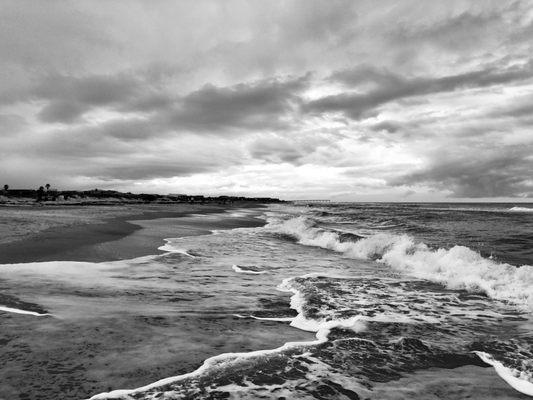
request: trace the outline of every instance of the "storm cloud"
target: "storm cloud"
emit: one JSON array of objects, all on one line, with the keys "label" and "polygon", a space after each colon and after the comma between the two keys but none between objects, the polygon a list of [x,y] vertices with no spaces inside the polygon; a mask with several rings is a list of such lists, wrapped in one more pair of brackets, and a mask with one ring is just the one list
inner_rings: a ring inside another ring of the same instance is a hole
[{"label": "storm cloud", "polygon": [[449,92],[462,89],[481,88],[496,85],[511,84],[515,82],[533,78],[533,69],[529,63],[524,66],[500,69],[494,68],[472,71],[460,74],[432,78],[424,77],[407,78],[385,71],[378,71],[366,68],[334,73],[330,78],[332,81],[356,88],[358,84],[368,85],[372,83],[376,87],[367,91],[351,93],[342,93],[317,99],[306,104],[305,109],[310,113],[341,112],[350,118],[359,119],[369,111],[373,110],[386,103],[412,97],[436,94],[443,92]]},{"label": "storm cloud", "polygon": [[217,132],[232,128],[253,130],[287,128],[290,123],[290,116],[300,103],[298,95],[306,86],[307,77],[285,81],[274,79],[237,85],[229,87],[219,87],[209,84],[181,99],[176,109],[172,112],[171,121],[175,126],[187,128],[193,130]]},{"label": "storm cloud", "polygon": [[270,195],[284,198],[323,197],[339,200],[404,200],[407,192],[410,200],[489,199],[527,199],[532,197],[533,111],[533,6],[528,2],[420,2],[413,0],[357,1],[295,0],[272,2],[235,0],[221,1],[148,2],[143,0],[99,2],[27,2],[0,0],[0,177],[12,187],[37,186],[48,180],[58,187],[86,188],[103,187],[130,191],[183,192],[218,194]]},{"label": "storm cloud", "polygon": [[488,150],[474,156],[471,151],[467,151],[461,156],[435,156],[428,167],[421,171],[410,174],[392,183],[402,185],[412,185],[416,183],[425,183],[431,186],[450,191],[454,197],[468,198],[513,196],[527,198],[533,196],[533,181],[530,176],[533,169],[533,145],[526,148],[513,146],[509,148],[503,148],[498,151]]}]

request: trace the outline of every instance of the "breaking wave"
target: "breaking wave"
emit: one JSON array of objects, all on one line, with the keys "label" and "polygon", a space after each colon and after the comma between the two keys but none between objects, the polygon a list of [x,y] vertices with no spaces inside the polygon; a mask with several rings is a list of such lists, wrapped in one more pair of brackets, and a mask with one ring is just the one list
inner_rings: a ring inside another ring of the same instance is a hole
[{"label": "breaking wave", "polygon": [[[249,316],[248,318],[277,321],[282,322],[290,322],[291,326],[307,331],[314,332],[317,339],[303,342],[288,342],[278,348],[236,353],[225,353],[208,358],[199,368],[191,372],[177,376],[165,378],[153,383],[134,389],[120,389],[97,394],[87,400],[128,399],[133,395],[142,393],[147,398],[154,398],[161,397],[170,385],[186,384],[187,380],[204,375],[215,375],[222,372],[225,368],[241,363],[245,360],[264,357],[270,355],[283,352],[294,348],[316,346],[326,342],[331,331],[337,328],[358,332],[366,330],[366,325],[358,314],[349,318],[315,320],[307,317],[304,308],[305,302],[303,294],[291,284],[294,278],[287,278],[278,286],[278,290],[292,293],[290,307],[297,311],[298,315],[292,318],[264,318]],[[241,315],[235,314],[239,318],[247,318]],[[177,396],[177,392],[169,391]]]},{"label": "breaking wave", "polygon": [[516,206],[511,208],[507,211],[516,212],[533,212],[533,208],[521,207]]},{"label": "breaking wave", "polygon": [[264,274],[268,271],[253,269],[249,267],[240,266],[235,264],[231,266],[233,270],[238,273],[251,274]]},{"label": "breaking wave", "polygon": [[523,372],[506,366],[497,360],[491,355],[487,353],[478,351],[474,351],[475,354],[486,363],[492,366],[500,377],[516,390],[529,396],[533,396],[533,384],[530,380],[531,376]]},{"label": "breaking wave", "polygon": [[271,219],[266,228],[272,232],[292,236],[302,245],[315,246],[340,252],[351,258],[375,260],[414,277],[433,281],[452,289],[461,289],[473,292],[481,292],[495,299],[510,301],[527,307],[533,311],[533,266],[525,265],[518,267],[483,257],[478,253],[465,246],[455,246],[449,249],[440,248],[434,249],[408,235],[401,235],[389,233],[380,233],[354,241],[343,240],[338,232],[319,228],[312,219],[302,216],[285,220]]}]

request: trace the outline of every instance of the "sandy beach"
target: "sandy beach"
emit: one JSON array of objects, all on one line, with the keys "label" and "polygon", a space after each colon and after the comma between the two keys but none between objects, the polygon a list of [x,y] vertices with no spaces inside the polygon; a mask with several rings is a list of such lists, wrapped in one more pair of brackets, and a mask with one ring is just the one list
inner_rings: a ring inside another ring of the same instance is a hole
[{"label": "sandy beach", "polygon": [[[0,399],[79,399],[118,387],[135,387],[149,383],[163,377],[194,370],[207,358],[223,352],[248,351],[258,348],[281,346],[287,339],[300,339],[309,335],[286,326],[281,329],[276,322],[265,323],[251,319],[239,319],[216,310],[214,306],[190,314],[190,304],[198,308],[199,295],[187,285],[166,290],[163,279],[152,289],[144,283],[146,274],[163,274],[151,265],[139,269],[134,266],[143,266],[143,258],[165,253],[157,249],[165,243],[163,239],[208,234],[213,230],[260,226],[265,222],[257,217],[261,210],[206,206],[173,205],[40,210],[26,209],[14,211],[16,218],[9,219],[9,210],[1,210],[5,230],[9,232],[9,224],[19,227],[19,233],[11,237],[12,241],[0,245],[0,293],[1,317],[0,342],[4,348],[0,357]],[[165,261],[180,264],[195,261],[184,254],[168,254]],[[281,295],[280,305],[287,308],[285,296]],[[30,226],[21,225],[21,220],[31,220]],[[138,259],[133,263],[116,261]]]},{"label": "sandy beach", "polygon": [[[184,376],[167,385],[152,387],[130,398],[166,398],[170,399],[223,398],[241,394],[246,398],[290,397],[295,393],[307,398],[367,398],[371,399],[432,398],[473,398],[518,399],[526,397],[506,384],[497,373],[474,354],[472,350],[500,351],[500,343],[508,347],[506,331],[524,338],[531,319],[511,305],[491,301],[487,296],[451,291],[429,281],[407,280],[372,260],[353,259],[328,248],[336,236],[290,213],[301,208],[256,208],[243,204],[232,207],[214,205],[144,205],[112,207],[17,209],[11,220],[5,210],[2,218],[25,234],[0,245],[0,345],[0,400],[78,400],[101,394],[101,398],[116,398],[112,391],[141,388],[167,378]],[[352,315],[368,320],[357,328],[344,329],[344,321]],[[324,237],[323,246],[305,245],[294,239],[296,234],[316,240]],[[206,361],[210,367],[193,375]],[[335,326],[326,335],[323,325]],[[301,343],[296,347],[282,347],[291,342]],[[529,354],[519,346],[516,354]],[[219,357],[230,362],[212,362]],[[309,210],[315,218],[323,215]],[[19,221],[32,221],[29,226]]]},{"label": "sandy beach", "polygon": [[0,1],[0,400],[519,400],[533,397],[533,0],[485,1],[216,0]]},{"label": "sandy beach", "polygon": [[[128,240],[119,241],[111,246],[105,244],[127,237],[147,225],[145,221],[166,218],[176,218],[194,213],[207,214],[223,212],[231,207],[221,205],[177,204],[167,205],[161,204],[98,206],[4,207],[0,207],[0,264],[64,260],[77,261],[110,261],[137,257],[143,255],[153,254],[155,249],[161,245],[161,239],[165,236],[165,232],[156,232],[152,229],[150,237],[144,232],[133,237],[134,243]],[[192,227],[179,231],[180,235],[192,235],[206,232],[206,226]],[[250,222],[241,221],[246,227]],[[253,220],[252,225],[260,222]],[[247,206],[242,204],[233,207]]]}]

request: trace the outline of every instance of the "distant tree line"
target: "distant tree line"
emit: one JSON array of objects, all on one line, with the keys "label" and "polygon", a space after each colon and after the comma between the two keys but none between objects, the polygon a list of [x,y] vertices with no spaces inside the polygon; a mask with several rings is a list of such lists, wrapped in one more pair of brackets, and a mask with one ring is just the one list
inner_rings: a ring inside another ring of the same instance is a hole
[{"label": "distant tree line", "polygon": [[176,195],[171,194],[167,195],[153,194],[144,193],[138,194],[127,192],[126,193],[113,190],[105,190],[95,189],[83,191],[69,190],[64,190],[60,191],[50,187],[52,186],[48,183],[35,190],[29,189],[10,189],[6,183],[3,188],[3,195],[10,198],[31,198],[38,202],[54,202],[60,200],[72,200],[76,199],[84,203],[90,203],[90,199],[99,199],[97,200],[109,199],[114,202],[119,201],[146,203],[189,203],[204,204],[208,203],[227,204],[238,202],[277,203],[282,201],[276,198],[262,197],[226,196],[227,195],[217,196],[189,195],[182,194]]}]

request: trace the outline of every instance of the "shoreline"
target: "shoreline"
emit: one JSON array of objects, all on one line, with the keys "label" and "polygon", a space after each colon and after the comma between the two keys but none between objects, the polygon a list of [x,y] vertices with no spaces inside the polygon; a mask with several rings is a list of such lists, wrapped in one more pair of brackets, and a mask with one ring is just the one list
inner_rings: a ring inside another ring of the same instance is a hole
[{"label": "shoreline", "polygon": [[[332,320],[318,324],[305,320],[297,289],[283,291],[294,293],[290,298],[264,289],[235,291],[235,281],[241,289],[248,287],[259,277],[234,276],[231,271],[243,273],[231,267],[233,240],[219,242],[223,236],[211,235],[202,238],[192,237],[170,248],[161,265],[144,259],[134,263],[118,263],[99,266],[53,262],[46,265],[6,265],[6,270],[12,272],[14,285],[6,286],[8,293],[19,286],[24,300],[35,300],[51,312],[51,318],[28,318],[11,314],[5,318],[5,354],[2,360],[8,366],[4,372],[5,390],[16,395],[22,382],[30,382],[23,388],[31,393],[66,398],[116,398],[150,389],[149,396],[163,390],[179,390],[182,380],[198,380],[200,386],[211,387],[210,381],[214,375],[203,373],[235,358],[249,360],[252,365],[256,356],[275,355],[291,348],[292,344],[312,346],[330,341],[329,330],[335,327],[350,328],[355,320]],[[92,262],[135,257],[135,252],[143,253],[148,247],[149,260],[158,259],[157,252],[166,238],[209,234],[214,230],[263,225],[265,221],[258,219],[262,209],[254,208],[247,211],[241,207],[218,207],[214,210],[169,210],[113,218],[90,228],[86,225],[58,230],[58,243],[64,245],[75,229],[80,229],[83,240],[94,227],[96,244],[84,241],[82,245],[53,255],[55,262],[61,257],[68,261],[89,257]],[[297,316],[280,318],[258,317],[263,306],[242,307],[239,297],[243,293],[260,293],[266,310],[278,302],[289,303]],[[497,373],[491,368],[484,371],[480,384],[497,380],[504,399],[520,398],[497,377]],[[429,376],[433,381],[448,368],[435,373],[422,368],[403,377],[414,387],[419,376]],[[447,386],[458,378],[455,373],[448,381],[439,380],[438,385]],[[387,393],[393,381],[375,389]],[[9,372],[14,370],[20,373],[15,381]],[[32,344],[21,353],[20,346],[27,343]],[[217,246],[221,242],[226,250],[217,252]],[[474,390],[473,386],[465,383],[465,391]],[[199,244],[204,240],[211,241],[208,246]],[[191,269],[196,272],[189,281]],[[247,265],[247,253],[242,265]],[[473,368],[473,376],[480,371]],[[432,389],[423,387],[423,392]]]},{"label": "shoreline", "polygon": [[[24,209],[21,211],[31,210],[23,216],[31,221],[20,221],[15,218],[11,223],[17,228],[26,224],[28,231],[18,236],[13,236],[0,245],[0,264],[8,264],[53,261],[88,261],[93,262],[114,261],[138,257],[158,253],[158,248],[164,244],[164,234],[157,240],[154,234],[149,240],[137,240],[134,247],[126,239],[144,228],[142,221],[152,221],[160,219],[185,217],[191,214],[207,215],[217,213],[223,213],[232,209],[247,208],[260,208],[261,205],[244,203],[232,205],[168,205],[128,206],[116,205],[110,210],[105,208],[103,215],[76,218],[69,215],[71,219],[68,224],[62,225],[58,223],[51,226],[47,212],[45,222],[40,223],[39,218],[43,219],[43,215],[38,211],[50,211],[39,208]],[[252,223],[243,221],[244,226],[262,226],[258,220]],[[198,229],[196,234],[207,233],[207,229]],[[92,211],[92,206],[83,206],[84,211]],[[62,212],[64,208],[57,206],[52,210]],[[191,228],[185,236],[195,235]],[[116,247],[112,248],[105,243],[116,243]],[[94,206],[102,210],[102,205]],[[74,209],[68,205],[69,212]],[[10,217],[5,215],[5,219]]]},{"label": "shoreline", "polygon": [[[140,290],[139,294],[104,284],[82,285],[87,275],[80,275],[79,286],[72,280],[54,280],[54,272],[47,278],[46,272],[56,268],[68,275],[78,266],[67,267],[74,257],[62,252],[39,255],[55,258],[64,257],[68,263],[47,263],[41,279],[38,266],[20,266],[36,272],[30,278],[21,271],[20,287],[13,276],[6,290],[7,309],[2,310],[4,328],[0,340],[5,340],[4,353],[0,359],[6,367],[0,375],[0,391],[13,396],[23,394],[31,398],[84,398],[120,387],[134,387],[156,381],[162,377],[184,373],[196,369],[206,360],[221,353],[244,352],[263,347],[277,347],[288,341],[296,341],[308,334],[278,323],[244,319],[199,308],[197,318],[192,319],[188,311],[188,301],[201,301],[194,292],[185,291],[176,293],[176,300],[168,299],[166,292],[150,303],[150,291]],[[119,247],[124,251],[112,254],[118,258],[136,258],[132,252],[149,248],[147,254],[167,253],[157,249],[165,244],[163,238],[202,235],[214,230],[263,225],[266,221],[256,218],[262,212],[258,206],[248,212],[241,207],[197,208],[180,212],[141,214],[116,218],[106,224],[92,224],[89,229],[110,230],[117,221],[122,221],[127,231],[135,230],[124,237],[124,229],[108,233],[114,240],[102,242],[102,234],[97,234],[98,243],[75,248],[71,254],[78,258],[90,256],[92,263],[98,263],[98,257],[110,262],[108,249]],[[108,271],[105,265],[101,271],[91,272],[91,268],[81,264],[81,272],[124,281],[136,287],[135,275],[124,276],[116,264],[116,273]],[[76,230],[86,235],[89,225],[60,229],[58,243],[66,243],[65,233]],[[12,310],[42,306],[30,315],[22,315]],[[219,329],[227,331],[222,342],[215,337]],[[18,349],[30,342],[32,346],[22,353]],[[15,271],[20,265],[4,266]],[[52,313],[42,318],[37,313]],[[144,272],[138,271],[138,276],[144,279]],[[121,354],[116,358],[109,358],[111,354]],[[26,241],[20,241],[19,246],[27,245]],[[50,235],[49,230],[38,237]]]},{"label": "shoreline", "polygon": [[[145,385],[129,389],[119,388],[91,395],[87,400],[127,399],[131,396],[151,398],[166,398],[169,393],[181,399],[180,386],[190,381],[197,380],[205,387],[224,387],[215,383],[218,375],[225,374],[219,365],[237,364],[245,360],[252,360],[267,356],[289,352],[294,349],[319,346],[330,341],[329,335],[333,329],[347,329],[356,332],[366,330],[365,319],[358,316],[347,319],[332,320],[318,323],[312,320],[306,320],[299,300],[301,295],[299,291],[286,285],[292,278],[288,278],[277,286],[278,291],[292,293],[289,307],[297,312],[296,316],[282,319],[272,318],[256,318],[266,321],[284,322],[294,329],[313,334],[308,340],[288,341],[277,347],[225,353],[220,353],[205,359],[197,368],[181,374],[162,378]],[[419,368],[396,379],[384,382],[376,381],[371,388],[355,387],[353,392],[357,397],[357,392],[366,394],[365,398],[380,398],[371,396],[380,393],[387,399],[395,391],[404,391],[417,399],[425,395],[424,391],[431,391],[431,386],[438,387],[441,392],[449,391],[451,395],[459,393],[468,393],[468,398],[483,399],[494,391],[498,392],[497,400],[520,398],[528,393],[520,389],[522,381],[516,378],[511,383],[503,377],[501,371],[474,351],[481,360],[479,364],[468,364],[450,367],[439,367]],[[226,385],[226,397],[239,394],[239,385]],[[420,377],[426,378],[428,382],[421,383]],[[475,380],[479,386],[472,385],[470,380]],[[244,319],[256,319],[252,314]],[[410,385],[402,386],[403,382],[409,382]],[[459,383],[459,391],[453,386]],[[488,387],[481,386],[489,382]],[[506,374],[510,374],[508,370],[504,370]]]}]

